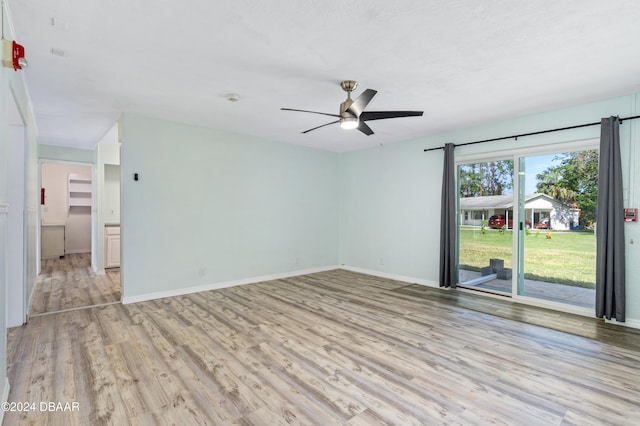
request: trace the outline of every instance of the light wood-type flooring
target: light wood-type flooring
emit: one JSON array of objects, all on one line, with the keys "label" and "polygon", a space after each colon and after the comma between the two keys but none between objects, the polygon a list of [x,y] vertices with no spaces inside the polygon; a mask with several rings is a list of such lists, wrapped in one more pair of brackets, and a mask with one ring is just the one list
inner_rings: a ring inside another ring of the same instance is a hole
[{"label": "light wood-type flooring", "polygon": [[[467,293],[428,288],[341,270],[320,273],[127,305],[116,304],[35,317],[25,326],[10,330],[8,342],[10,402],[77,403],[78,411],[5,412],[4,425],[206,425],[477,425],[640,425],[640,333],[636,330],[605,324],[601,321],[529,307]],[[535,323],[568,329],[570,333],[545,328]]]},{"label": "light wood-type flooring", "polygon": [[41,272],[38,278],[31,306],[30,315],[35,315],[109,303],[120,302],[120,269],[107,269],[105,274],[96,276],[91,267],[91,253],[82,254],[68,254],[62,259],[43,260],[41,266]]}]

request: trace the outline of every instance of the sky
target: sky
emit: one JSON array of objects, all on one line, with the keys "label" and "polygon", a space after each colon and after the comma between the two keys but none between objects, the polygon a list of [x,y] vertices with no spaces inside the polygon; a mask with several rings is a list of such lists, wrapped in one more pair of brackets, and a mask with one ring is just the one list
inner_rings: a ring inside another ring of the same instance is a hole
[{"label": "sky", "polygon": [[552,161],[559,154],[552,154],[550,155],[544,155],[531,157],[527,157],[525,166],[526,170],[525,183],[525,193],[528,195],[536,192],[537,179],[535,178],[537,174],[541,173],[549,167],[553,165],[558,165],[560,161]]}]

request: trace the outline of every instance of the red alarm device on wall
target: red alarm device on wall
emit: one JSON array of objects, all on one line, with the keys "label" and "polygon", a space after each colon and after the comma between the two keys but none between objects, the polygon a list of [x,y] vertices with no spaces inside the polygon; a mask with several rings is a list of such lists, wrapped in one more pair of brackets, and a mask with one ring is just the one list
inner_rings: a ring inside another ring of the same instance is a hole
[{"label": "red alarm device on wall", "polygon": [[636,208],[624,208],[624,221],[627,222],[637,222],[638,218],[638,209]]},{"label": "red alarm device on wall", "polygon": [[21,70],[27,66],[27,62],[25,58],[25,51],[24,46],[21,45],[12,40],[8,40],[3,38],[2,40],[3,46],[3,59],[2,57],[3,66],[10,68],[12,68],[16,71]]}]

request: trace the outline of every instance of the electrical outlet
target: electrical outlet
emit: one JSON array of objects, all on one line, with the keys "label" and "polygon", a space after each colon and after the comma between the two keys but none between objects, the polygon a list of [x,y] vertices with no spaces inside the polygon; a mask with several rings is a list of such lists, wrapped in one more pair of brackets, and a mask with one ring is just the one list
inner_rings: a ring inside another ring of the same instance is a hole
[{"label": "electrical outlet", "polygon": [[380,256],[379,263],[380,265],[384,265],[384,259],[381,257]]},{"label": "electrical outlet", "polygon": [[198,277],[202,278],[206,276],[206,269],[204,267],[200,267],[198,271]]}]

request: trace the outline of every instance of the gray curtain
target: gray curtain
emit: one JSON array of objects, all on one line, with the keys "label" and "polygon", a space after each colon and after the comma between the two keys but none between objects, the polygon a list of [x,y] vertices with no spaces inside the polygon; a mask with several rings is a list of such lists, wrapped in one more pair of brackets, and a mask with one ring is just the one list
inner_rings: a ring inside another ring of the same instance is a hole
[{"label": "gray curtain", "polygon": [[455,175],[454,152],[455,145],[451,143],[447,143],[444,147],[444,160],[441,202],[440,246],[439,287],[448,287],[455,288],[457,283],[456,246],[456,229],[457,225],[456,214],[456,202],[457,194],[455,182]]},{"label": "gray curtain", "polygon": [[622,188],[623,190],[619,135],[619,119],[616,117],[602,118],[601,125],[601,134],[599,158],[599,176],[596,236],[597,242],[596,289],[596,317],[609,319],[614,318],[618,321],[625,321],[625,245]]}]

